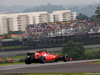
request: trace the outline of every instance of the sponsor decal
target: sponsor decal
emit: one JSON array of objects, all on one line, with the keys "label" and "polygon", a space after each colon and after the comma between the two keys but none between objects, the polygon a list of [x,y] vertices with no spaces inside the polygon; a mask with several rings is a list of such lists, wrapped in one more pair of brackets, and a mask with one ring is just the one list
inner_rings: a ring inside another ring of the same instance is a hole
[{"label": "sponsor decal", "polygon": [[50,58],[53,59],[53,57]]}]

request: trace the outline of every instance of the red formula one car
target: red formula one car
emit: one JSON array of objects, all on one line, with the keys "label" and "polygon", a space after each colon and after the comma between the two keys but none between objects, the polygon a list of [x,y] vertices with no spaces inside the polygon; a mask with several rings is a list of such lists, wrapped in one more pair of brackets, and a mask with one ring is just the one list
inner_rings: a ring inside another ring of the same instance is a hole
[{"label": "red formula one car", "polygon": [[68,59],[68,55],[66,54],[62,56],[58,55],[55,54],[55,55],[50,54],[46,51],[48,50],[41,50],[43,51],[30,52],[27,53],[27,57],[25,59],[25,63],[28,64],[35,63],[39,63],[52,62],[56,62],[61,61],[68,62],[66,61],[71,60],[73,59],[71,58]]}]

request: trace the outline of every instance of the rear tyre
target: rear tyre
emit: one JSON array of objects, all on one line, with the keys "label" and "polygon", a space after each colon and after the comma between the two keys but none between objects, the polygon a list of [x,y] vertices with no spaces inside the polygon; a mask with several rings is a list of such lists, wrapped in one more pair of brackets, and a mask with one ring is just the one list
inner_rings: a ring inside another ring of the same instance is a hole
[{"label": "rear tyre", "polygon": [[31,59],[26,57],[25,60],[25,64],[31,64]]},{"label": "rear tyre", "polygon": [[68,55],[66,54],[67,55],[63,55],[62,58],[63,61],[66,62],[68,61]]},{"label": "rear tyre", "polygon": [[42,55],[39,59],[40,63],[45,63],[46,62],[46,58],[43,56]]}]

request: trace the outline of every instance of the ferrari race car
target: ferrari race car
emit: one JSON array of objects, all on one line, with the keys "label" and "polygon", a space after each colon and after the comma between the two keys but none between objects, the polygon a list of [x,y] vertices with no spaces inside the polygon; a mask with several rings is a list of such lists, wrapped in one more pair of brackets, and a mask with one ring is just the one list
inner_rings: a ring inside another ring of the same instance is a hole
[{"label": "ferrari race car", "polygon": [[27,57],[25,59],[25,63],[28,64],[35,63],[39,63],[52,62],[56,62],[61,61],[68,62],[66,61],[71,60],[73,59],[71,58],[68,59],[68,55],[66,54],[62,56],[58,55],[54,54],[56,55],[53,55],[47,52],[47,50],[41,50],[43,51],[30,52],[27,53]]}]

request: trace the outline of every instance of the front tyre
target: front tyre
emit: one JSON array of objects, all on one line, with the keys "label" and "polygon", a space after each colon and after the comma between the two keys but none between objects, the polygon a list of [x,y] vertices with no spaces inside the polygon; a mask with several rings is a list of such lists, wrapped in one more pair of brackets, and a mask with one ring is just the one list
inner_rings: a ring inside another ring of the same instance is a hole
[{"label": "front tyre", "polygon": [[68,61],[68,55],[66,54],[67,55],[63,55],[62,58],[63,61],[66,62]]},{"label": "front tyre", "polygon": [[25,64],[31,64],[31,59],[26,57],[25,60]]}]

